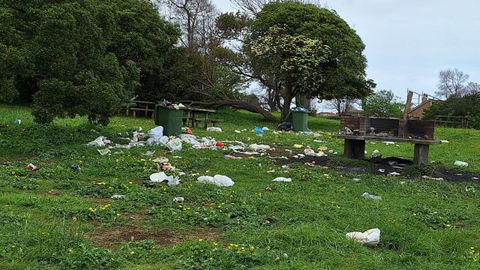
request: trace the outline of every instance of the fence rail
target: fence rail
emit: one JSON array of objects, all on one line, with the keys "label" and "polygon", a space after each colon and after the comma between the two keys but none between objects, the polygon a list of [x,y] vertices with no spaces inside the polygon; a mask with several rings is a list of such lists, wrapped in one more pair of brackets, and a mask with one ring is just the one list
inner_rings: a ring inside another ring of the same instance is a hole
[{"label": "fence rail", "polygon": [[435,117],[435,124],[438,126],[442,126],[458,128],[469,128],[470,120],[471,122],[470,117],[466,116],[456,116],[440,115]]}]

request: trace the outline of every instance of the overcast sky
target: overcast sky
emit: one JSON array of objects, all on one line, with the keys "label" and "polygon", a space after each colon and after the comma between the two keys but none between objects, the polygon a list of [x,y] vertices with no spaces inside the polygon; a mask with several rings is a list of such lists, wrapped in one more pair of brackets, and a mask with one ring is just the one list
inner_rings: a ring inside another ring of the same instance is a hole
[{"label": "overcast sky", "polygon": [[[334,9],[351,27],[355,29],[366,45],[366,54],[368,61],[367,75],[377,83],[377,90],[384,89],[390,89],[402,99],[406,99],[406,89],[433,94],[436,90],[439,71],[450,68],[456,68],[470,75],[470,81],[480,82],[480,37],[479,33],[480,25],[480,0],[329,0],[322,0],[323,5],[330,9]],[[233,11],[237,9],[227,0],[211,0],[220,11]]]}]

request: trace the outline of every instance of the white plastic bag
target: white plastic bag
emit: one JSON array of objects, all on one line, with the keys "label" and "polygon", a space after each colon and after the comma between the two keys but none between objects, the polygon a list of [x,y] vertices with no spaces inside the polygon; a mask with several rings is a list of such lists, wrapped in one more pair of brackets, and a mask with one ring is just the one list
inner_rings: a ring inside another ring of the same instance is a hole
[{"label": "white plastic bag", "polygon": [[381,196],[378,196],[367,193],[369,192],[364,192],[362,195],[362,197],[368,200],[378,201],[382,200]]},{"label": "white plastic bag", "polygon": [[182,142],[181,140],[177,138],[174,138],[172,139],[166,143],[167,148],[172,152],[177,151],[183,150],[182,149]]},{"label": "white plastic bag", "polygon": [[278,177],[272,180],[275,182],[292,182],[292,179],[290,178],[280,177]]},{"label": "white plastic bag", "polygon": [[212,132],[220,132],[218,133],[222,132],[222,129],[218,127],[209,127],[208,126],[207,131]]},{"label": "white plastic bag", "polygon": [[253,144],[249,146],[249,149],[254,151],[256,152],[260,152],[269,150],[272,148],[268,145],[260,144],[261,145],[257,144]]},{"label": "white plastic bag", "polygon": [[149,131],[148,134],[149,138],[153,138],[154,140],[158,140],[163,136],[163,132],[164,128],[161,126],[157,126]]},{"label": "white plastic bag", "polygon": [[197,181],[203,183],[216,184],[214,185],[226,187],[232,186],[234,185],[234,181],[230,178],[226,176],[222,175],[215,175],[214,177],[208,176],[201,176],[197,178]]},{"label": "white plastic bag", "polygon": [[357,242],[363,245],[372,247],[377,246],[380,240],[380,236],[381,232],[378,228],[373,228],[375,229],[371,229],[364,232],[350,232],[345,235],[349,239],[355,240]]},{"label": "white plastic bag", "polygon": [[468,167],[469,164],[468,163],[463,161],[458,161],[458,160],[454,162],[454,165],[460,167]]}]

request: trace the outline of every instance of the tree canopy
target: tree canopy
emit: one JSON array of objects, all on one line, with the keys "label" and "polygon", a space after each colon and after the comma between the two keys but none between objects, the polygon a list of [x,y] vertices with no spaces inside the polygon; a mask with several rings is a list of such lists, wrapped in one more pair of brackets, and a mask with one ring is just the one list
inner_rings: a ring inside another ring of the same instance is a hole
[{"label": "tree canopy", "polygon": [[162,19],[153,5],[145,0],[108,1],[92,0],[79,1],[67,0],[53,1],[1,1],[0,10],[0,19],[5,26],[0,33],[0,59],[5,59],[0,66],[2,86],[1,95],[3,100],[12,99],[17,93],[25,102],[33,99],[35,120],[40,123],[47,123],[52,121],[54,117],[85,115],[93,122],[107,124],[109,116],[117,111],[123,102],[132,97],[134,93],[152,83],[162,67],[166,53],[173,48],[180,34],[176,27]]},{"label": "tree canopy", "polygon": [[[363,53],[365,46],[360,38],[352,28],[334,12],[324,8],[320,8],[312,4],[307,4],[296,2],[274,2],[266,4],[256,16],[251,26],[251,31],[245,46],[251,61],[254,72],[261,76],[273,78],[282,84],[281,92],[284,103],[283,117],[288,113],[291,100],[288,100],[299,94],[322,99],[343,98],[361,98],[371,93],[371,89],[374,85],[372,81],[366,79],[366,59]],[[274,35],[278,35],[281,39],[293,41],[288,48],[290,53],[276,49],[271,49],[279,53],[267,62],[264,53],[260,53],[257,49]],[[297,67],[302,73],[294,72],[287,77],[278,76],[278,72],[288,63],[293,64],[288,58],[292,58],[291,53],[298,53],[294,58],[297,63],[309,62],[309,66]],[[313,44],[319,48],[316,52],[309,51]],[[313,56],[316,63],[312,66]],[[283,65],[278,64],[283,61]]]},{"label": "tree canopy", "polygon": [[403,114],[404,104],[398,101],[393,92],[389,90],[382,90],[368,96],[362,100],[362,107],[365,116],[384,117],[396,117],[400,118]]}]

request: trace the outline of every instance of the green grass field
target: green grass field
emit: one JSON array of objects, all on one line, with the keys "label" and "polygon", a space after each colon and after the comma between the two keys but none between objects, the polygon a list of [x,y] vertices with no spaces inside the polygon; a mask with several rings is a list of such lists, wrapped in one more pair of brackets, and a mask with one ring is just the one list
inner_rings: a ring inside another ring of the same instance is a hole
[{"label": "green grass field", "polygon": [[[117,143],[125,143],[118,133],[132,132],[141,126],[145,132],[155,126],[151,119],[114,117],[108,127],[92,126],[83,118],[56,120],[54,125],[42,126],[33,124],[29,108],[1,105],[0,113],[0,269],[480,269],[480,183],[424,180],[419,177],[391,177],[368,174],[354,175],[323,167],[311,168],[299,163],[286,171],[266,156],[236,160],[224,159],[229,151],[197,150],[186,147],[182,151],[171,153],[161,146],[125,149],[119,154],[104,156],[85,144],[102,134]],[[325,146],[339,153],[343,152],[343,142],[330,137],[328,133],[338,131],[338,121],[310,117],[310,129],[325,132],[319,137],[287,133],[273,134],[276,124],[263,121],[260,116],[246,112],[220,111],[216,117],[226,120],[222,125],[223,133],[211,133],[196,127],[192,132],[198,136],[212,136],[221,141],[236,140],[251,143],[264,143],[279,148],[293,149],[294,144],[310,145],[314,148]],[[452,168],[455,160],[469,162],[468,172],[480,174],[480,130],[437,128],[435,137],[451,142],[431,147],[430,156],[433,166]],[[167,156],[173,165],[186,173],[180,186],[143,187],[142,182],[157,170],[153,158]],[[378,227],[382,232],[380,244],[374,248],[362,246],[346,239],[345,234],[352,231],[363,231]],[[386,156],[400,156],[412,160],[413,146],[409,144],[389,145],[368,142],[366,150],[370,153],[376,148]],[[197,175],[227,174],[236,184],[229,188],[197,183]],[[331,157],[334,163],[367,166],[365,162],[345,160],[339,155]],[[382,202],[368,201],[361,197],[363,191],[382,196]],[[257,126],[270,128],[263,137],[256,136],[251,130]],[[292,183],[275,183],[271,180],[278,176],[293,177]],[[31,162],[40,169],[33,173],[25,168]],[[71,164],[79,164],[82,169],[78,174],[71,170]],[[177,195],[186,198],[182,205],[172,201]],[[126,195],[124,200],[112,200],[112,194]],[[155,157],[146,157],[142,154],[149,150],[155,150]],[[21,125],[12,124],[17,117],[23,120]],[[411,167],[411,172],[422,172],[423,168]],[[353,183],[353,177],[361,178],[361,183]],[[249,129],[241,134],[234,133],[238,129]]]}]

